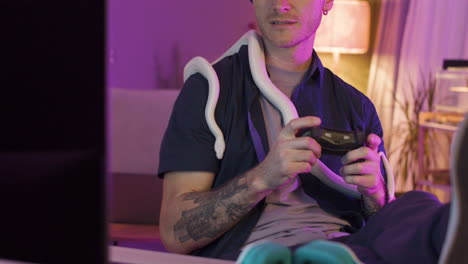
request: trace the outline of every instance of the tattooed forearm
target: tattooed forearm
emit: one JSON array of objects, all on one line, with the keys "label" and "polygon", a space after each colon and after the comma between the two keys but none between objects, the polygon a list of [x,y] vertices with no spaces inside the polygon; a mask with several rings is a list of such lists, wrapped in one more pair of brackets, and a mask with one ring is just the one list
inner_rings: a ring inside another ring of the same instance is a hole
[{"label": "tattooed forearm", "polygon": [[195,192],[186,194],[182,199],[186,201],[192,200],[197,206],[191,209],[183,211],[181,217],[174,226],[174,233],[175,237],[178,241],[183,242],[192,239],[196,241],[203,238],[214,238],[229,228],[245,215],[255,204],[246,201],[245,197],[248,189],[248,186],[245,177],[240,176],[217,189],[206,193],[199,193]]}]

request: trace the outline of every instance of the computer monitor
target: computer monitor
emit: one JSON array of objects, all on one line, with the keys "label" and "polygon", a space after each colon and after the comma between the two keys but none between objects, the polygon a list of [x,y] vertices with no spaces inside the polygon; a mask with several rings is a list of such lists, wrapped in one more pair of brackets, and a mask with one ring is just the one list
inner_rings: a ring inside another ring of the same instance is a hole
[{"label": "computer monitor", "polygon": [[0,66],[0,255],[0,259],[16,260],[39,263],[107,263],[106,178],[107,146],[106,142],[105,27],[105,0],[47,1],[14,0],[0,2]]}]

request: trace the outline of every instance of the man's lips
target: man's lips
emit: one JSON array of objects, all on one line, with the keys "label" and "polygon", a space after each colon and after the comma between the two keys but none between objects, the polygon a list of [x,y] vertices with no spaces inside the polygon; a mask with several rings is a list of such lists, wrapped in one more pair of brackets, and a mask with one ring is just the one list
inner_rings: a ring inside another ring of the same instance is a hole
[{"label": "man's lips", "polygon": [[297,21],[289,20],[274,20],[270,22],[270,24],[275,25],[289,25],[297,23],[295,22]]}]

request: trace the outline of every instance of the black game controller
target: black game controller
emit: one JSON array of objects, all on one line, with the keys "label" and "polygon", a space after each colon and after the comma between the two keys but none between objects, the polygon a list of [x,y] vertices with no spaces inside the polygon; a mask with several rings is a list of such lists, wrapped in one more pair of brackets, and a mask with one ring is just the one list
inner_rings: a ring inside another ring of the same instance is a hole
[{"label": "black game controller", "polygon": [[358,148],[364,146],[365,142],[365,136],[364,132],[358,131],[346,131],[334,130],[321,127],[314,127],[302,130],[297,134],[300,136],[308,136],[316,140],[322,147],[322,151],[337,155],[343,155],[350,151]]}]

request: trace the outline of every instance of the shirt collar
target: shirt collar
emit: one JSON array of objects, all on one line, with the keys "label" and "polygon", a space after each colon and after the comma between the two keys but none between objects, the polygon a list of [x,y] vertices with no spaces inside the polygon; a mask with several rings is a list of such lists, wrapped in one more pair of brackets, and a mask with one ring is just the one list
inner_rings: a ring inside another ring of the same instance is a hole
[{"label": "shirt collar", "polygon": [[318,56],[315,50],[313,50],[312,55],[312,60],[311,64],[304,77],[300,84],[297,86],[301,86],[306,82],[312,78],[317,78],[317,76],[319,81],[320,79],[320,83],[323,78],[324,70],[324,68],[319,57]]}]

